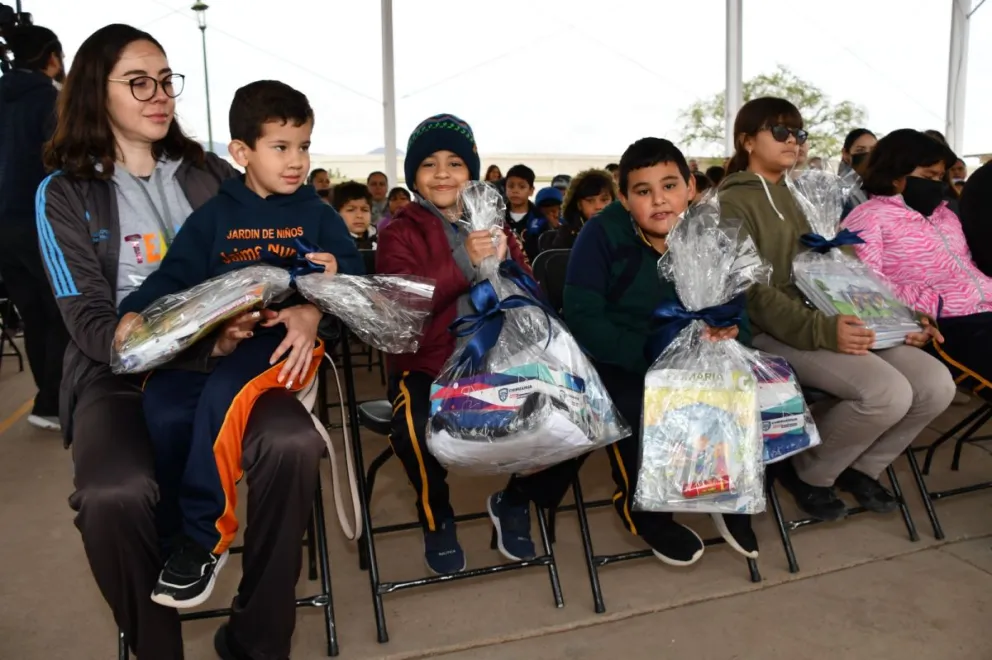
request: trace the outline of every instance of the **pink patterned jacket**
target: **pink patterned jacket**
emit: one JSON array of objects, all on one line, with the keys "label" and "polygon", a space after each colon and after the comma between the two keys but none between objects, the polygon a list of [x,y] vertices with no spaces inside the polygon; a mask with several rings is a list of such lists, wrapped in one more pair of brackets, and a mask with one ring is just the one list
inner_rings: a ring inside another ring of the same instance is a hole
[{"label": "pink patterned jacket", "polygon": [[854,247],[858,257],[889,285],[900,300],[909,307],[934,317],[956,317],[992,311],[992,280],[975,266],[958,217],[943,202],[929,218],[908,207],[900,195],[875,197],[855,208],[843,223],[846,228],[858,232],[865,243]]}]

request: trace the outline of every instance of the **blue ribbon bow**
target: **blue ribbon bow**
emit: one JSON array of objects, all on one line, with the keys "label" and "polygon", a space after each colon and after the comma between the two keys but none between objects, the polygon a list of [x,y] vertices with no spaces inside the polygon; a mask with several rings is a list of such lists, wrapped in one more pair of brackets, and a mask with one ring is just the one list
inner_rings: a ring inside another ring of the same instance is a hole
[{"label": "blue ribbon bow", "polygon": [[660,304],[652,314],[652,322],[657,326],[649,341],[650,358],[652,363],[685,327],[696,320],[702,321],[707,326],[717,328],[727,328],[742,323],[746,298],[743,292],[725,304],[694,311],[687,310],[680,300],[667,300]]},{"label": "blue ribbon bow", "polygon": [[291,279],[291,285],[295,285],[296,278],[307,274],[324,272],[325,269],[323,265],[312,262],[306,258],[307,254],[324,252],[319,246],[302,237],[298,237],[293,240],[293,245],[296,250],[294,255],[287,257],[280,257],[270,252],[262,254],[261,261],[273,266],[285,269],[289,272]]},{"label": "blue ribbon bow", "polygon": [[[485,280],[474,285],[469,292],[470,300],[476,313],[460,317],[454,320],[449,327],[449,331],[456,337],[470,337],[456,363],[459,369],[466,367],[475,372],[482,364],[485,354],[495,346],[503,327],[504,313],[508,310],[534,306],[544,312],[549,321],[554,312],[543,300],[527,295],[511,295],[501,301],[490,280]],[[539,287],[515,262],[507,261],[500,265],[500,273],[529,293],[532,288],[539,293]]]},{"label": "blue ribbon bow", "polygon": [[820,254],[825,254],[835,248],[860,244],[864,244],[864,240],[860,238],[860,232],[852,231],[848,229],[842,229],[833,239],[828,240],[821,235],[814,233],[805,234],[800,237],[800,241],[803,245]]}]

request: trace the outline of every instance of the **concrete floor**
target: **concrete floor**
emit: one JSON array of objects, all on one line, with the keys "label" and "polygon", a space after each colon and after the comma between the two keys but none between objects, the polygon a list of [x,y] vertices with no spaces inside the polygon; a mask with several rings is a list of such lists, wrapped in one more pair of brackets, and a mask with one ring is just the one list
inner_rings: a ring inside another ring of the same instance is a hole
[{"label": "concrete floor", "polygon": [[[863,515],[841,523],[804,528],[793,535],[802,572],[791,576],[770,514],[759,516],[761,584],[750,584],[743,560],[725,546],[710,548],[702,561],[689,569],[674,569],[648,558],[601,569],[607,613],[594,614],[575,516],[562,514],[556,550],[566,605],[555,609],[546,571],[540,568],[386,595],[390,643],[377,644],[366,573],[358,571],[355,545],[344,540],[334,515],[326,466],[323,473],[335,605],[343,659],[442,657],[452,660],[602,658],[614,654],[624,660],[691,657],[695,660],[778,658],[821,660],[895,659],[988,660],[992,657],[992,492],[983,492],[941,501],[937,507],[949,540],[936,543],[903,458],[896,464],[922,539],[911,544],[900,516]],[[91,578],[66,499],[71,489],[71,464],[58,435],[34,430],[24,420],[33,391],[29,375],[17,373],[16,360],[5,358],[0,373],[0,640],[0,660],[80,659],[109,660],[116,657],[115,625]],[[413,532],[382,537],[377,546],[383,576],[388,579],[424,576],[419,533]],[[412,494],[395,460],[383,468],[373,501],[376,524],[412,519]],[[949,472],[949,447],[938,454],[932,487],[949,487],[990,478],[992,456],[980,447],[966,447],[961,473]],[[611,509],[589,514],[597,553],[641,548],[625,533]],[[318,610],[300,610],[292,657],[324,658],[322,616]],[[486,494],[501,487],[501,479],[451,477],[454,504],[459,511],[481,510]],[[461,525],[460,537],[473,567],[500,561],[490,548],[488,524]],[[214,659],[211,640],[217,621],[186,623],[184,631],[188,660]],[[582,471],[588,499],[608,496],[612,489],[605,457],[595,456]],[[235,591],[240,568],[236,559],[225,568],[209,607],[224,607]],[[968,406],[954,406],[919,439],[926,442],[968,412]],[[359,373],[359,398],[383,396],[376,374]],[[385,439],[366,433],[364,440],[368,459],[385,447]],[[706,518],[685,517],[702,534],[713,533]],[[316,590],[303,576],[298,589],[301,596]]]}]

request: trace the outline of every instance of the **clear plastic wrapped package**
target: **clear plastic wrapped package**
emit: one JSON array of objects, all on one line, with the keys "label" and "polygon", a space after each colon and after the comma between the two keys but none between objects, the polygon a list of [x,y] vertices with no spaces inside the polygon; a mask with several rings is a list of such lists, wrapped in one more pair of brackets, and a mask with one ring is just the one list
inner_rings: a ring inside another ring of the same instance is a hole
[{"label": "clear plastic wrapped package", "polygon": [[763,447],[757,382],[752,368],[759,355],[733,339],[713,340],[706,336],[706,326],[725,327],[739,324],[744,310],[744,292],[755,282],[768,282],[771,268],[760,259],[751,238],[739,239],[740,222],[720,219],[717,206],[706,204],[692,208],[668,235],[668,251],[659,261],[659,275],[674,282],[679,299],[656,310],[655,316],[666,321],[658,330],[668,336],[677,332],[646,373],[642,422],[641,458],[634,498],[634,508],[645,511],[732,513],[755,513],[765,510]]},{"label": "clear plastic wrapped package", "polygon": [[264,307],[290,291],[291,277],[285,269],[267,265],[252,265],[210,279],[185,291],[162,297],[143,311],[127,330],[123,339],[115,344],[111,352],[111,368],[116,373],[140,373],[162,365],[228,320],[250,310]]},{"label": "clear plastic wrapped package", "polygon": [[[479,473],[530,473],[628,437],[631,431],[611,401],[597,373],[565,327],[543,301],[535,283],[511,260],[498,265],[495,258],[489,258],[479,266],[485,278],[472,287],[470,294],[474,313],[460,318],[451,326],[458,339],[455,351],[432,386],[430,420],[427,432],[429,450],[444,466]],[[488,186],[474,182],[460,196],[470,230],[488,230],[498,241],[506,208],[498,192]]]},{"label": "clear plastic wrapped package", "polygon": [[801,387],[791,367],[784,358],[753,350],[752,370],[757,382],[757,391],[763,438],[763,455],[765,464],[775,463],[819,445],[821,441],[812,415],[806,404]]},{"label": "clear plastic wrapped package", "polygon": [[340,319],[364,342],[386,353],[412,353],[417,351],[426,320],[430,314],[434,287],[434,280],[412,276],[384,275],[359,276],[340,274],[328,277],[321,272],[297,277],[295,284],[300,293],[323,311]]},{"label": "clear plastic wrapped package", "polygon": [[843,204],[851,186],[844,178],[828,171],[810,169],[789,183],[794,197],[810,223],[813,232],[800,238],[808,250],[797,255],[793,264],[793,275],[796,285],[816,309],[831,316],[840,314],[858,316],[876,335],[875,349],[889,348],[904,343],[907,334],[920,332],[921,328],[912,311],[898,301],[890,289],[857,258],[838,249],[862,242],[856,233],[840,227]]}]

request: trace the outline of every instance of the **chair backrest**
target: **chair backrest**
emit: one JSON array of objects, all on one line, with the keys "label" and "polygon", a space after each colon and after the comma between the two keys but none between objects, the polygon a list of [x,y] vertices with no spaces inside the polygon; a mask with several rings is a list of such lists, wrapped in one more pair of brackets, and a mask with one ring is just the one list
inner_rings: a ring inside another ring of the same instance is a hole
[{"label": "chair backrest", "polygon": [[553,245],[554,241],[557,236],[557,230],[549,229],[538,236],[538,245],[539,253],[553,249]]},{"label": "chair backrest", "polygon": [[375,262],[376,251],[371,249],[363,249],[359,251],[363,259],[365,271],[367,275],[372,275],[376,273]]},{"label": "chair backrest", "polygon": [[535,260],[533,266],[533,270],[535,278],[541,286],[549,301],[556,311],[561,312],[563,305],[563,293],[570,250],[550,250],[541,252]]}]

